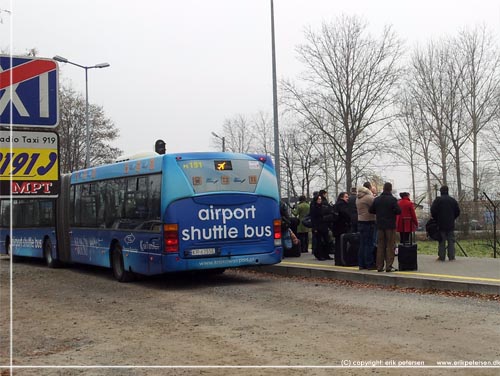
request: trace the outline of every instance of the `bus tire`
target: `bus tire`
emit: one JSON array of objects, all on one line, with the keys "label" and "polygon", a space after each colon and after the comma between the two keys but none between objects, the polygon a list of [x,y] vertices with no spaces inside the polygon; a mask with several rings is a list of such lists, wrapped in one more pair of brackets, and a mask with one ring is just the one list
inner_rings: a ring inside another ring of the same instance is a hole
[{"label": "bus tire", "polygon": [[52,253],[52,244],[49,238],[44,241],[43,248],[43,253],[44,257],[47,267],[52,268],[56,268],[58,263],[57,260],[53,258]]},{"label": "bus tire", "polygon": [[124,267],[122,247],[117,243],[112,250],[111,257],[111,264],[114,276],[117,281],[122,282],[129,282],[133,280],[134,276],[132,272],[126,271]]}]

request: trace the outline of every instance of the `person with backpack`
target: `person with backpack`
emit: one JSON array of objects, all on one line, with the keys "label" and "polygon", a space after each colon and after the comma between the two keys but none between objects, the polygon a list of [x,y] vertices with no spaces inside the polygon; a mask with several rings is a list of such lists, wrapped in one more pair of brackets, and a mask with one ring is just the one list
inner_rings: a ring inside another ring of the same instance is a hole
[{"label": "person with backpack", "polygon": [[298,217],[299,223],[297,227],[297,236],[300,241],[301,247],[301,253],[308,253],[309,235],[310,229],[304,225],[302,221],[303,221],[305,217],[309,215],[310,211],[310,205],[308,204],[304,195],[299,196],[299,202],[297,206],[292,210],[293,214]]},{"label": "person with backpack", "polygon": [[456,219],[460,214],[460,209],[458,203],[453,197],[449,196],[449,191],[448,186],[444,185],[440,189],[440,193],[441,195],[434,200],[431,206],[431,216],[437,221],[440,237],[438,248],[438,261],[445,261],[446,253],[447,252],[449,261],[455,261],[455,236],[454,232]]}]

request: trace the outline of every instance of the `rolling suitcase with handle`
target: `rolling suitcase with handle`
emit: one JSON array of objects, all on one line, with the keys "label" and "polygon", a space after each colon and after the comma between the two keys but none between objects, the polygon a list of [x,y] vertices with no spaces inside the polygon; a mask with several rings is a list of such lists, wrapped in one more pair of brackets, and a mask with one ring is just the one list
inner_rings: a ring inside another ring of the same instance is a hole
[{"label": "rolling suitcase with handle", "polygon": [[358,266],[358,253],[360,242],[360,233],[345,233],[340,236],[340,243],[341,241],[340,250],[340,254],[335,256],[335,265],[342,266]]},{"label": "rolling suitcase with handle", "polygon": [[409,236],[409,241],[404,243],[400,243],[398,246],[398,256],[397,254],[399,270],[402,271],[413,271],[418,270],[417,253],[417,245],[415,241],[415,233],[410,231]]}]

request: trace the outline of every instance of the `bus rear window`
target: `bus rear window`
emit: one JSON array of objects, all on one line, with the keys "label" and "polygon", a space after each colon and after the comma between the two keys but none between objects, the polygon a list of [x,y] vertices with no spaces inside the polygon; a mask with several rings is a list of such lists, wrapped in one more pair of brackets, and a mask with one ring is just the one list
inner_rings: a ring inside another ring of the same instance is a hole
[{"label": "bus rear window", "polygon": [[176,162],[184,173],[196,193],[203,193],[221,191],[254,192],[258,183],[263,166],[263,163],[256,160],[231,160],[180,160]]}]

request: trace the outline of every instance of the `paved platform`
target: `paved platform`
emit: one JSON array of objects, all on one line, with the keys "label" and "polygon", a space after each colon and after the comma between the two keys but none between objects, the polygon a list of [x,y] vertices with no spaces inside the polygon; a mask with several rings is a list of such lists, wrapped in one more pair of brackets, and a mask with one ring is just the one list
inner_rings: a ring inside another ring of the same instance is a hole
[{"label": "paved platform", "polygon": [[[436,262],[437,256],[425,255],[418,255],[418,271],[400,271],[391,273],[363,270],[359,271],[357,267],[345,267],[335,266],[332,260],[322,261],[316,260],[311,253],[303,254],[299,258],[286,258],[279,264],[271,266],[258,267],[257,270],[281,275],[328,278],[399,287],[460,291],[500,295],[500,259],[488,258],[456,257],[455,261]],[[393,266],[398,267],[397,256]]]}]

